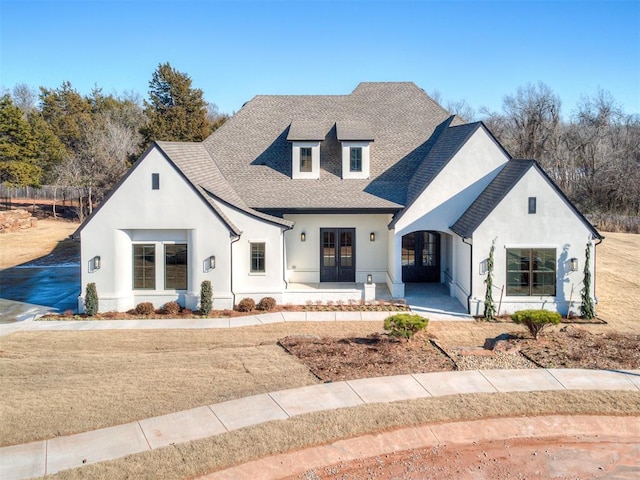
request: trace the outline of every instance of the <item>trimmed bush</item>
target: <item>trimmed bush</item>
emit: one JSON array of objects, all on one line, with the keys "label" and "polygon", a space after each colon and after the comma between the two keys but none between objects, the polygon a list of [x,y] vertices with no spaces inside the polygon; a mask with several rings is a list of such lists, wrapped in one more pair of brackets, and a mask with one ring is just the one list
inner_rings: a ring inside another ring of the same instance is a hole
[{"label": "trimmed bush", "polygon": [[551,325],[557,325],[561,319],[561,315],[558,313],[545,310],[520,310],[511,315],[511,318],[514,323],[524,325],[530,332],[534,339],[537,339],[542,330]]},{"label": "trimmed bush", "polygon": [[84,302],[85,308],[85,313],[90,316],[94,316],[98,313],[99,307],[99,303],[97,291],[95,283],[88,283],[86,289]]},{"label": "trimmed bush", "polygon": [[200,311],[203,316],[208,316],[213,308],[212,295],[212,288],[210,280],[206,280],[201,283],[201,290],[200,295],[201,299],[200,304]]},{"label": "trimmed bush", "polygon": [[250,312],[254,310],[256,306],[255,301],[251,298],[243,298],[238,304],[236,308],[239,312]]},{"label": "trimmed bush", "polygon": [[170,301],[172,302],[167,302],[162,308],[163,313],[170,315],[174,315],[179,313],[181,308],[179,304],[175,301]]},{"label": "trimmed bush", "polygon": [[259,310],[268,311],[273,310],[276,306],[276,301],[274,298],[270,297],[263,297],[259,302],[257,306]]},{"label": "trimmed bush", "polygon": [[154,313],[155,309],[152,303],[150,302],[140,302],[135,308],[135,310],[136,314],[143,315],[149,315]]},{"label": "trimmed bush", "polygon": [[410,339],[419,331],[427,328],[429,319],[413,314],[397,314],[389,317],[384,320],[384,330],[387,331],[390,336],[395,337]]}]

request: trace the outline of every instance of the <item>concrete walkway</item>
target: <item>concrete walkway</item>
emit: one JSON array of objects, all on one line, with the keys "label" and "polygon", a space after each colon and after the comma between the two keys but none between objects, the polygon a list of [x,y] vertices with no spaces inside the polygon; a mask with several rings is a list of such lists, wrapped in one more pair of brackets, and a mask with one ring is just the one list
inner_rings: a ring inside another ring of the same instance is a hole
[{"label": "concrete walkway", "polygon": [[441,372],[373,378],[321,384],[257,395],[88,432],[20,445],[0,448],[0,478],[7,480],[30,478],[81,466],[203,438],[274,420],[285,420],[294,416],[314,412],[368,404],[458,394],[489,392],[514,392],[552,390],[621,390],[640,391],[640,370],[626,371],[608,371],[573,369],[531,369],[527,370],[496,370]]},{"label": "concrete walkway", "polygon": [[[345,312],[336,311],[332,312],[303,312],[280,312],[229,318],[161,319],[120,320],[40,321],[33,321],[30,317],[24,321],[5,324],[0,324],[0,336],[5,335],[18,331],[57,331],[102,330],[187,329],[229,328],[260,325],[284,322],[306,322],[361,321],[380,321],[397,312],[381,311]],[[448,320],[460,320],[456,317],[452,317]]]}]

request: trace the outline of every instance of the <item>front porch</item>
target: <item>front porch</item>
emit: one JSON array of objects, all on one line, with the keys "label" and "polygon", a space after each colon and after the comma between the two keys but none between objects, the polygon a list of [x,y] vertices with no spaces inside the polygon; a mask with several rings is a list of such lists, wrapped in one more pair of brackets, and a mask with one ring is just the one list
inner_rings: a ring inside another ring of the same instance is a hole
[{"label": "front porch", "polygon": [[[405,288],[405,301],[412,311],[433,320],[473,320],[472,316],[468,314],[465,308],[455,297],[451,297],[445,284],[437,283],[406,283]],[[324,282],[322,283],[289,283],[283,294],[283,304],[305,305],[309,302],[316,303],[338,302],[361,301],[364,297],[365,283],[336,283]],[[385,283],[376,283],[375,288],[375,300],[392,300],[393,298]]]}]

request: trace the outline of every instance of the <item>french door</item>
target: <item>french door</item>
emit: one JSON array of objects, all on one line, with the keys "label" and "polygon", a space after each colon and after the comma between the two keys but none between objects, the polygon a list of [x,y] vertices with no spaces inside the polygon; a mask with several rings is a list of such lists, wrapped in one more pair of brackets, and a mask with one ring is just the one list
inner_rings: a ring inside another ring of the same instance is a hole
[{"label": "french door", "polygon": [[440,282],[440,234],[436,232],[426,231],[418,231],[403,236],[402,241],[402,276],[403,282]]},{"label": "french door", "polygon": [[320,282],[355,282],[355,228],[320,228]]}]

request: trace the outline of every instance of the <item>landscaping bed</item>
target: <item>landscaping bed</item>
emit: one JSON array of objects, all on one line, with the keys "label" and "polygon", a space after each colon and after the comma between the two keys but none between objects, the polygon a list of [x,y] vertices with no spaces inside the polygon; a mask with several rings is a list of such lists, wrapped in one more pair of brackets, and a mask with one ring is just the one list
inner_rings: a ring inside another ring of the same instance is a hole
[{"label": "landscaping bed", "polygon": [[558,330],[544,332],[537,341],[524,333],[503,334],[487,341],[483,347],[462,346],[458,347],[440,344],[436,336],[419,333],[410,341],[396,340],[383,333],[376,333],[363,337],[336,338],[313,336],[289,336],[278,341],[282,347],[301,361],[315,375],[322,381],[338,381],[362,378],[439,371],[491,369],[551,368],[615,369],[620,370],[640,369],[640,334],[605,333],[591,333],[580,327],[567,326]]}]

